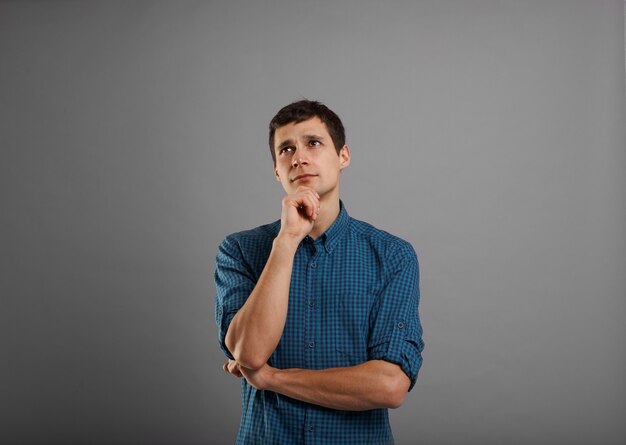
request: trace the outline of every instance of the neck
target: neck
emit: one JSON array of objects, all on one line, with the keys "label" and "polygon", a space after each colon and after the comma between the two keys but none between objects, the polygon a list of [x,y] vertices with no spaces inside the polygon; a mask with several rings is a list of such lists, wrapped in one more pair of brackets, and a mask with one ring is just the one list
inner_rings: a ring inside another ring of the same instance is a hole
[{"label": "neck", "polygon": [[320,213],[314,224],[313,228],[309,235],[311,238],[316,239],[326,231],[338,217],[340,210],[339,196],[327,197],[323,197],[320,202]]}]

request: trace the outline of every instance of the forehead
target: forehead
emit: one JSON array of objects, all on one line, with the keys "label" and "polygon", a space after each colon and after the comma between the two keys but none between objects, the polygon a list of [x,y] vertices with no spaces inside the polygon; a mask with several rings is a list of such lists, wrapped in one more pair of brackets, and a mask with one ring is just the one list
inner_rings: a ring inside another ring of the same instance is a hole
[{"label": "forehead", "polygon": [[298,123],[292,122],[276,129],[274,136],[274,147],[276,147],[285,141],[290,140],[295,140],[307,136],[315,135],[330,138],[326,125],[316,116]]}]

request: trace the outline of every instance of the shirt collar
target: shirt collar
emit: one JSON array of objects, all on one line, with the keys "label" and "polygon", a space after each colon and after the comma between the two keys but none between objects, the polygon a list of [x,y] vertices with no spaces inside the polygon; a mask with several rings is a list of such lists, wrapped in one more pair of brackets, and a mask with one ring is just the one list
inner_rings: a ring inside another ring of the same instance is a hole
[{"label": "shirt collar", "polygon": [[342,201],[340,199],[340,211],[338,217],[321,237],[325,249],[329,254],[337,244],[343,234],[348,226],[350,217],[349,216]]}]

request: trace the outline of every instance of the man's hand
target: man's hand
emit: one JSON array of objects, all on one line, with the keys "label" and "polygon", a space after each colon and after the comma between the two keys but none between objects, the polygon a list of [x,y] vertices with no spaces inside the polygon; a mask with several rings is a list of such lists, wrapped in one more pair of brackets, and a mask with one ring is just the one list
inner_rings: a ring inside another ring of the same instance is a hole
[{"label": "man's hand", "polygon": [[267,364],[257,370],[250,369],[241,367],[235,360],[230,360],[223,365],[224,372],[225,371],[236,377],[245,377],[248,383],[260,391],[267,388],[271,375],[275,369]]},{"label": "man's hand", "polygon": [[243,376],[248,382],[248,383],[254,387],[258,390],[264,390],[269,388],[269,384],[272,375],[276,369],[267,364],[266,364],[258,370],[253,370],[246,368],[239,368]]},{"label": "man's hand", "polygon": [[240,369],[240,365],[234,360],[228,360],[223,366],[223,370],[228,373],[236,377],[242,378],[242,374]]},{"label": "man's hand", "polygon": [[287,235],[293,238],[299,242],[312,231],[314,223],[318,216],[320,209],[319,194],[310,187],[300,186],[295,193],[285,196],[282,201],[281,222],[280,234]]}]

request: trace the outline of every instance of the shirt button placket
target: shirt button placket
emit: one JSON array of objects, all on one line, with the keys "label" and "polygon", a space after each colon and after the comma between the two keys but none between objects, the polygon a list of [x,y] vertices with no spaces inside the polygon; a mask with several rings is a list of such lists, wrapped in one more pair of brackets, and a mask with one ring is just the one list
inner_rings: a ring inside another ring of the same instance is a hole
[{"label": "shirt button placket", "polygon": [[[316,305],[319,279],[317,278],[318,272],[317,249],[310,261],[307,269],[306,278],[305,315],[304,332],[304,336],[305,362],[308,368],[312,368],[315,360],[316,346],[316,336],[317,320]],[[305,443],[310,443],[313,439],[315,430],[314,421],[314,413],[309,407],[305,408],[304,427],[304,435]]]},{"label": "shirt button placket", "polygon": [[316,305],[316,292],[317,294],[316,284],[318,280],[316,276],[318,268],[318,251],[316,250],[309,262],[309,266],[307,272],[306,288],[305,325],[304,339],[306,363],[307,367],[311,367],[313,364],[313,359],[316,342],[316,315],[315,311]]},{"label": "shirt button placket", "polygon": [[310,264],[309,278],[307,283],[308,287],[307,292],[306,323],[305,341],[307,352],[307,365],[310,366],[313,360],[311,356],[316,345],[315,340],[315,316],[314,312],[315,304],[315,298],[314,291],[311,289],[316,281],[312,276],[315,272],[317,265],[314,258]]}]

